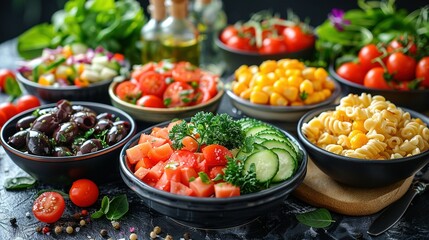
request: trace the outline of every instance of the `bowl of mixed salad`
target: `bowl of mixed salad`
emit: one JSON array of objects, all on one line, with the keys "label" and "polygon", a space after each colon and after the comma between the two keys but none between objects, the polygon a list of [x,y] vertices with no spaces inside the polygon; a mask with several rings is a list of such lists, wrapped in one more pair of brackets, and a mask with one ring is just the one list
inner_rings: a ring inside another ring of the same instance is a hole
[{"label": "bowl of mixed salad", "polygon": [[140,132],[124,146],[120,155],[120,172],[125,183],[142,198],[149,207],[161,213],[187,225],[204,228],[222,228],[240,225],[251,221],[276,209],[303,180],[306,174],[307,154],[302,145],[289,133],[261,121],[247,118],[235,120],[228,115],[201,112],[189,119],[165,122]]},{"label": "bowl of mixed salad", "polygon": [[22,63],[18,69],[17,78],[19,82],[23,85],[27,92],[37,95],[44,101],[48,103],[56,102],[62,99],[67,99],[71,101],[92,101],[106,103],[110,101],[107,95],[108,87],[114,78],[119,76],[127,69],[127,64],[122,54],[115,54],[107,51],[101,47],[94,49],[89,48],[82,44],[74,44],[72,45],[61,46],[54,49],[44,49],[40,57]]}]

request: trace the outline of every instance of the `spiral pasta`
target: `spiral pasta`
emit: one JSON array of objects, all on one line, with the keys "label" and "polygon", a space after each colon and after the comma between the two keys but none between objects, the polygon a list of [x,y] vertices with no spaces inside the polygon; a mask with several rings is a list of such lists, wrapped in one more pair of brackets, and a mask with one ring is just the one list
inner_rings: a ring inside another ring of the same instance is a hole
[{"label": "spiral pasta", "polygon": [[429,149],[429,130],[426,124],[420,119],[411,117],[410,113],[405,112],[383,97],[378,95],[372,96],[366,93],[362,93],[361,95],[351,94],[342,98],[339,105],[332,111],[323,112],[308,122],[303,124],[302,129],[304,135],[314,144],[328,151],[338,154],[355,158],[368,159],[392,159],[416,155]]}]

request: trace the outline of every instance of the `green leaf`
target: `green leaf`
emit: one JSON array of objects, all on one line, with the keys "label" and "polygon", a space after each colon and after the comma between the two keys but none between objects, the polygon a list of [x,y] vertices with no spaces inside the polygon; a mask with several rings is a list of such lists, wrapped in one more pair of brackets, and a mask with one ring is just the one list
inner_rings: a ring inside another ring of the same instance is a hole
[{"label": "green leaf", "polygon": [[59,33],[55,33],[53,26],[45,23],[43,24],[37,25],[30,29],[26,31],[18,37],[18,41],[17,48],[19,55],[25,59],[29,59],[37,57],[41,55],[43,49],[46,48],[53,47],[51,44],[51,40]]},{"label": "green leaf", "polygon": [[63,198],[67,200],[68,198],[69,200],[69,195],[66,193],[62,191],[53,189],[43,189],[45,190],[41,190],[36,193],[35,198],[36,198],[45,192],[55,192],[60,194]]},{"label": "green leaf", "polygon": [[96,219],[100,218],[105,214],[101,211],[99,210],[97,211],[92,214],[91,213],[91,218]]},{"label": "green leaf", "polygon": [[30,177],[17,177],[13,178],[8,178],[5,180],[4,187],[7,190],[20,190],[27,189],[34,186],[36,184],[36,180],[34,178]]},{"label": "green leaf", "polygon": [[90,218],[97,219],[101,217],[106,214],[109,210],[110,206],[110,201],[108,197],[106,196],[104,196],[102,200],[100,209],[92,214]]},{"label": "green leaf", "polygon": [[331,225],[331,223],[335,222],[332,218],[330,213],[327,209],[321,208],[315,210],[297,215],[296,214],[296,219],[301,223],[310,227],[317,228],[325,228]]},{"label": "green leaf", "polygon": [[5,92],[10,96],[13,98],[16,98],[22,95],[22,92],[20,87],[16,79],[15,79],[11,77],[7,77],[6,79],[5,86]]},{"label": "green leaf", "polygon": [[127,213],[129,209],[129,204],[127,198],[127,197],[125,194],[114,197],[110,202],[110,207],[107,213],[106,214],[106,218],[110,220],[117,220],[119,219]]}]

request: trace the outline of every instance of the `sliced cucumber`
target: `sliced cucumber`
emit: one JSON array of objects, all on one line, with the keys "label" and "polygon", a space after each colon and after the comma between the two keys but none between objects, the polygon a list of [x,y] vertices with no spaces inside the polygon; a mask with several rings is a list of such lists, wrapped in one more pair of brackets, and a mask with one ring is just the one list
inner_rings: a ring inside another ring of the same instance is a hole
[{"label": "sliced cucumber", "polygon": [[256,176],[257,180],[263,183],[270,181],[277,174],[279,167],[279,159],[277,154],[271,150],[266,149],[264,150],[258,150],[247,157],[247,158],[244,164],[244,170],[249,171],[252,164],[256,165],[255,166]]},{"label": "sliced cucumber", "polygon": [[287,141],[289,141],[284,134],[280,134],[276,132],[268,131],[262,131],[264,132],[260,132],[254,136],[257,138],[259,138],[267,140]]},{"label": "sliced cucumber", "polygon": [[272,151],[278,155],[279,163],[279,169],[278,171],[272,180],[274,182],[280,182],[285,180],[291,177],[295,171],[297,164],[297,162],[295,158],[293,158],[289,152],[283,149],[277,148],[273,148]]},{"label": "sliced cucumber", "polygon": [[272,128],[273,127],[263,124],[259,124],[261,125],[256,125],[252,127],[248,128],[250,129],[245,130],[245,136],[248,137],[253,136],[260,132],[267,130],[271,130]]},{"label": "sliced cucumber", "polygon": [[258,150],[262,150],[267,149],[266,147],[262,146],[262,145],[255,142],[253,145],[253,150],[251,152],[247,152],[243,149],[245,148],[241,148],[238,152],[236,156],[238,158],[244,160],[246,160],[247,157],[255,151]]},{"label": "sliced cucumber", "polygon": [[263,142],[262,141],[261,145],[269,149],[278,148],[283,149],[290,153],[292,157],[296,159],[297,157],[297,153],[296,153],[294,148],[290,144],[290,143],[286,141],[271,140],[267,140]]}]

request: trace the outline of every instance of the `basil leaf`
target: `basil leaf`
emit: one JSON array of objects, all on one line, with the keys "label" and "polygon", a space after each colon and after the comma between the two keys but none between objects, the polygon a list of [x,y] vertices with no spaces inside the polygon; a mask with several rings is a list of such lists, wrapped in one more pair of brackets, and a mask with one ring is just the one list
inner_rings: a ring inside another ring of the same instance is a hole
[{"label": "basil leaf", "polygon": [[67,200],[69,199],[69,195],[66,193],[62,191],[53,189],[43,189],[45,190],[41,190],[36,193],[35,198],[36,198],[45,192],[56,192],[60,194],[63,198]]},{"label": "basil leaf", "polygon": [[21,96],[22,94],[21,88],[20,87],[16,79],[9,77],[7,77],[5,83],[5,92],[10,96],[15,98]]},{"label": "basil leaf", "polygon": [[92,214],[91,213],[91,218],[96,219],[97,219],[103,216],[105,214],[101,211],[99,210],[97,211]]},{"label": "basil leaf", "polygon": [[315,228],[325,228],[331,225],[332,222],[336,222],[332,219],[330,212],[326,209],[322,208],[321,209],[317,209],[312,211],[296,215],[296,219],[301,223],[308,226]]},{"label": "basil leaf", "polygon": [[103,212],[105,214],[109,211],[110,205],[110,201],[108,197],[106,196],[104,196],[101,203],[101,207],[99,211]]},{"label": "basil leaf", "polygon": [[21,190],[26,189],[32,187],[36,184],[36,180],[34,178],[30,177],[18,177],[14,178],[8,178],[5,180],[4,187],[7,190]]},{"label": "basil leaf", "polygon": [[129,206],[128,202],[127,197],[125,194],[114,197],[110,202],[110,207],[106,214],[106,218],[110,220],[118,220],[128,212]]}]

